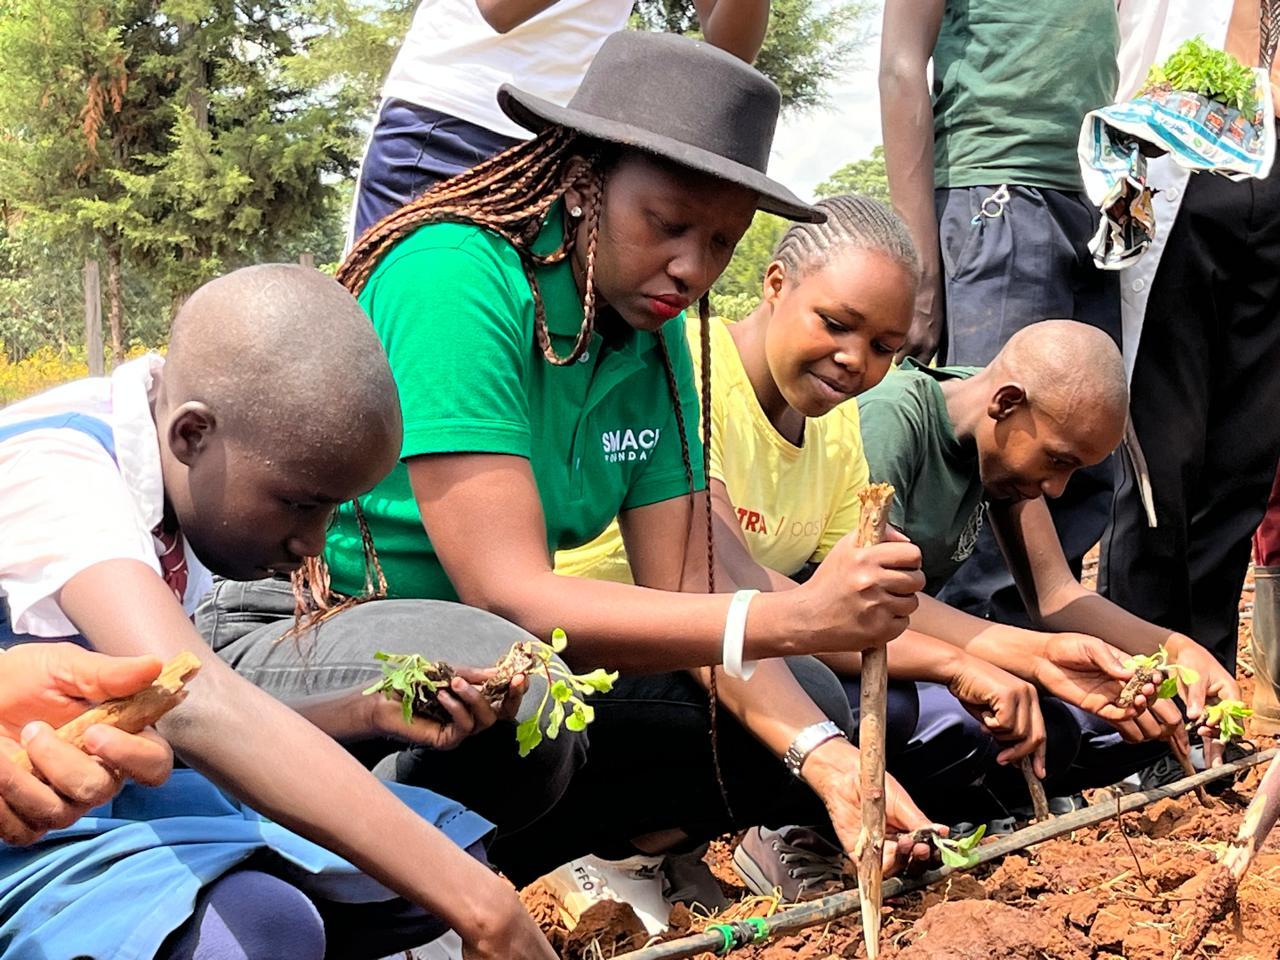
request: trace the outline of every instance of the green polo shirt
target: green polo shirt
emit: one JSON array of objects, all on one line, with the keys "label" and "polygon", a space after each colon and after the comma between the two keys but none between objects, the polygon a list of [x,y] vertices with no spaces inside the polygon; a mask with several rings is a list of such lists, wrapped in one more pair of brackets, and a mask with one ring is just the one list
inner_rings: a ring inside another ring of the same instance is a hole
[{"label": "green polo shirt", "polygon": [[932,369],[907,358],[878,385],[857,398],[863,441],[871,482],[891,482],[896,490],[889,520],[921,549],[927,592],[935,595],[973,550],[984,519],[984,499],[975,449],[964,445],[956,438],[941,386],[943,381],[970,377],[981,368],[956,366]]},{"label": "green polo shirt", "polygon": [[[361,502],[393,597],[458,598],[423,527],[403,460],[424,455],[465,452],[515,455],[529,460],[543,506],[549,554],[593,540],[619,512],[683,495],[689,490],[673,408],[655,333],[628,330],[619,342],[605,343],[597,332],[579,361],[564,367],[547,362],[535,340],[533,296],[516,250],[496,234],[471,225],[446,223],[424,226],[399,242],[380,262],[359,298],[386,350],[399,390],[404,423],[402,463]],[[570,351],[582,320],[582,304],[568,260],[536,269],[552,342],[561,357]],[[675,371],[697,488],[703,487],[697,396],[682,314],[661,328]],[[353,595],[363,593],[365,578],[360,536],[350,506],[340,510],[326,548],[334,590]],[[562,236],[561,211],[557,203],[533,249],[542,255],[556,249]]]}]

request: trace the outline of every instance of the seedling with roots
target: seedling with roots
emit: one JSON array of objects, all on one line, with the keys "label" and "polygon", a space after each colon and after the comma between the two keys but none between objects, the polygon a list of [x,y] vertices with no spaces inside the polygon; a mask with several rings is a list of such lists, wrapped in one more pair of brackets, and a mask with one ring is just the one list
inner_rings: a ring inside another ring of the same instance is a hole
[{"label": "seedling with roots", "polygon": [[[610,691],[619,674],[598,669],[582,675],[572,674],[554,657],[568,646],[565,632],[558,628],[553,631],[551,644],[535,641],[516,642],[495,666],[495,673],[480,686],[481,694],[496,708],[506,696],[513,678],[518,675],[541,674],[547,682],[542,699],[535,713],[516,727],[520,757],[526,756],[543,740],[542,719],[550,703],[546,726],[546,738],[555,739],[562,728],[579,733],[594,719],[594,709],[582,699],[593,693]],[[456,672],[450,664],[412,654],[406,655],[377,652],[374,657],[383,663],[383,677],[363,692],[367,695],[381,694],[402,704],[405,722],[410,724],[415,713],[445,724],[451,718],[437,700],[438,691],[447,690]]]},{"label": "seedling with roots", "polygon": [[915,831],[910,835],[913,843],[927,843],[933,846],[938,852],[944,865],[956,869],[966,869],[975,865],[979,859],[976,850],[985,833],[986,824],[980,826],[972,834],[958,839],[941,836],[937,829],[933,827],[923,828]]},{"label": "seedling with roots", "polygon": [[1184,685],[1194,684],[1200,679],[1196,670],[1169,661],[1169,656],[1164,647],[1160,647],[1154,654],[1133,656],[1123,665],[1134,670],[1134,675],[1123,687],[1116,701],[1121,708],[1131,706],[1143,686],[1155,682],[1156,673],[1162,674],[1163,678],[1157,687],[1156,699],[1169,699],[1178,695],[1180,679]]}]

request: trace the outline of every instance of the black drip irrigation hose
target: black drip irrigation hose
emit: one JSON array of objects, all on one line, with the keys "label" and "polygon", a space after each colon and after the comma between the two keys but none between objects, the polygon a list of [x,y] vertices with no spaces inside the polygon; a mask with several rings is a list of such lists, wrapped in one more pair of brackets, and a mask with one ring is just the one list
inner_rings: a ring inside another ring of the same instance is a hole
[{"label": "black drip irrigation hose", "polygon": [[[884,882],[882,894],[885,899],[929,886],[958,872],[1076,830],[1095,825],[1162,799],[1180,796],[1208,783],[1230,776],[1274,757],[1280,750],[1260,752],[1154,789],[1118,797],[1116,804],[1100,803],[1036,824],[977,847],[973,852],[977,859],[969,868],[942,867],[911,878],[892,878]],[[618,955],[617,960],[679,960],[708,952],[724,955],[749,944],[823,923],[857,912],[861,906],[855,889],[792,907],[770,916],[710,925],[706,931]]]}]

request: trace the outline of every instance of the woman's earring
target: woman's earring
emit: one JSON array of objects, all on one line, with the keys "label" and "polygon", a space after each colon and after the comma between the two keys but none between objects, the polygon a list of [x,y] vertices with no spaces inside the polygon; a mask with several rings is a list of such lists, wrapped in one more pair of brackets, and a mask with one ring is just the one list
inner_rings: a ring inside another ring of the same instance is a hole
[{"label": "woman's earring", "polygon": [[582,209],[579,205],[574,205],[570,210],[570,216],[576,219],[581,217],[583,213]]}]

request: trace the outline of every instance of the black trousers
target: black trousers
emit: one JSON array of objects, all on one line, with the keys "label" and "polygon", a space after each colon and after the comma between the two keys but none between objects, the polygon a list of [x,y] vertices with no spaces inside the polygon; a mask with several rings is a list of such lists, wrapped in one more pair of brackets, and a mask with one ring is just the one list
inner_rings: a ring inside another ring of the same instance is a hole
[{"label": "black trousers", "polygon": [[1149,528],[1129,464],[1125,463],[1102,553],[1099,587],[1106,596],[1137,615],[1193,637],[1230,668],[1235,666],[1238,607],[1253,532],[1263,516],[1280,454],[1280,167],[1265,180],[1232,181],[1206,174],[1192,174],[1152,286],[1131,384],[1131,417],[1150,469],[1158,526]]}]

